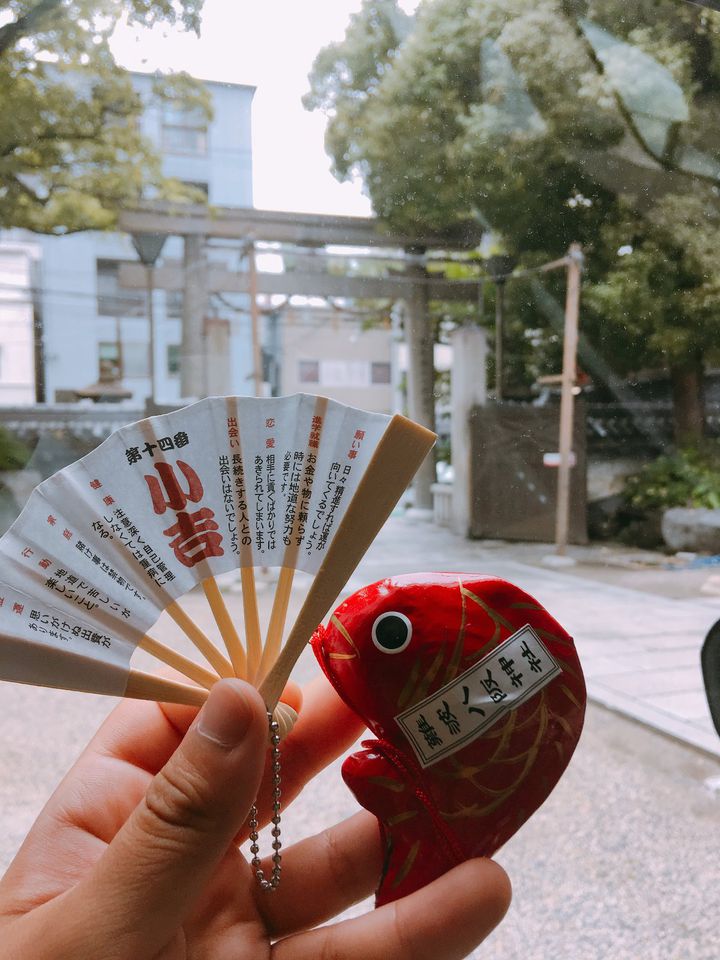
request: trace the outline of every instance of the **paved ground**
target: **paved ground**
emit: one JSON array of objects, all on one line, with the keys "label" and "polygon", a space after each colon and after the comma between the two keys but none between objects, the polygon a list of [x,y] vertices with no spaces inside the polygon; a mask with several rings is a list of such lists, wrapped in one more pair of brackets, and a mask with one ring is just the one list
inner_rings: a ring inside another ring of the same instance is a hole
[{"label": "paved ground", "polygon": [[[547,547],[463,541],[428,524],[393,517],[346,588],[349,592],[386,574],[429,568],[496,574],[518,583],[538,598],[574,634],[595,704],[590,705],[586,728],[570,767],[550,799],[497,856],[512,877],[516,897],[507,920],[475,956],[480,960],[717,960],[720,940],[716,925],[718,877],[717,825],[720,821],[720,796],[706,785],[720,774],[720,741],[712,732],[701,695],[698,654],[704,633],[720,614],[720,599],[704,593],[713,570],[665,570],[655,557],[599,548],[577,550],[578,566],[560,571],[542,566]],[[48,794],[113,703],[108,699],[0,683],[0,815],[0,873],[4,869]],[[339,762],[311,785],[284,818],[286,840],[306,836],[353,812],[357,806],[339,778]],[[194,617],[209,626],[210,619],[201,597],[187,598]],[[302,680],[317,670],[308,651],[295,674]],[[260,582],[261,608],[267,612],[273,584]],[[227,590],[228,603],[239,612],[240,595]],[[367,902],[350,910],[354,914],[368,908]]]}]

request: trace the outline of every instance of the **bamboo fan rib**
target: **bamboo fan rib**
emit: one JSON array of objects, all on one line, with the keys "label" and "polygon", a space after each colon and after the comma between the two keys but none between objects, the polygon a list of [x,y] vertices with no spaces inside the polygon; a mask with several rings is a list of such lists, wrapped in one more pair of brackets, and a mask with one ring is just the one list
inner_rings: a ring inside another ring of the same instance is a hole
[{"label": "bamboo fan rib", "polygon": [[[123,427],[89,455],[39,485],[18,519],[0,541],[0,678],[18,682],[199,705],[219,677],[238,676],[258,686],[269,707],[274,709],[301,649],[326,613],[433,444],[434,435],[406,419],[364,412],[321,397],[300,395],[283,398],[210,398],[175,412]],[[277,584],[266,629],[261,625],[255,569],[278,568]],[[282,645],[296,570],[314,577],[298,616]],[[235,571],[242,591],[242,620],[236,621],[216,578]],[[137,648],[185,677],[182,681],[155,676],[130,665]],[[284,731],[293,723],[293,708],[280,702],[275,713]],[[165,614],[162,642],[155,635]],[[167,624],[174,624],[175,640],[169,640]]]}]

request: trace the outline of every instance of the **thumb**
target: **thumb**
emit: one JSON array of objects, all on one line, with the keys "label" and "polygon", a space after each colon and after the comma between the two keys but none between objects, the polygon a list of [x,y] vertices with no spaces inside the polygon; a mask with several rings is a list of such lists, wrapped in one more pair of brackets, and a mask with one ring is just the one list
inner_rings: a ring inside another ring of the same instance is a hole
[{"label": "thumb", "polygon": [[256,689],[239,680],[224,680],[215,684],[203,709],[172,757],[152,782],[145,797],[103,855],[88,879],[89,890],[84,891],[100,908],[93,915],[106,918],[112,925],[111,935],[128,940],[129,956],[153,955],[171,939],[224,856],[248,814],[260,785],[268,740],[268,722],[264,705]]}]

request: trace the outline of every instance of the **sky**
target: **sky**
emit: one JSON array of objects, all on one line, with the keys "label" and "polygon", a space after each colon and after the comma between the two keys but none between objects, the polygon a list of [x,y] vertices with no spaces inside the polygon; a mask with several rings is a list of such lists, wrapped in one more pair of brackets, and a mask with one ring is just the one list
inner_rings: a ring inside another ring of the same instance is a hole
[{"label": "sky", "polygon": [[[301,98],[308,88],[307,76],[318,50],[343,36],[351,14],[360,10],[360,0],[205,0],[201,38],[162,26],[147,32],[121,25],[113,38],[113,49],[118,62],[129,69],[145,72],[183,70],[203,79],[255,85],[257,89],[253,105],[253,167],[255,207],[268,209],[358,215],[370,215],[371,209],[359,183],[339,184],[330,174],[330,163],[323,146],[325,119],[319,112],[310,113],[302,107]],[[418,0],[401,0],[401,6],[410,13],[417,6]]]}]

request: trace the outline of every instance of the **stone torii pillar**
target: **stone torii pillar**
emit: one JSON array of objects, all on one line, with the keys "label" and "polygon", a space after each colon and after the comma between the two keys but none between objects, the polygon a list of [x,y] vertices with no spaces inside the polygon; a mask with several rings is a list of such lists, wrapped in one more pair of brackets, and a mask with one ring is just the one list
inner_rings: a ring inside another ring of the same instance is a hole
[{"label": "stone torii pillar", "polygon": [[471,437],[470,414],[474,406],[484,406],[487,402],[486,364],[487,360],[487,335],[485,330],[476,324],[460,327],[453,331],[450,338],[453,354],[451,377],[451,441],[453,470],[452,515],[451,523],[452,529],[463,537],[468,537],[472,519],[472,497],[473,465],[471,459]]},{"label": "stone torii pillar", "polygon": [[[408,411],[410,418],[431,430],[435,430],[434,373],[434,338],[428,308],[428,274],[421,256],[425,251],[414,248],[406,251],[411,257],[404,270],[405,277],[413,280],[411,289],[404,302],[404,317],[405,335],[408,351],[408,368],[407,385]],[[414,481],[415,499],[415,509],[432,512],[432,486],[436,480],[434,454],[431,450],[417,473]]]},{"label": "stone torii pillar", "polygon": [[184,282],[182,312],[182,338],[180,364],[181,396],[185,398],[195,397],[200,398],[206,395],[205,368],[204,322],[207,310],[208,295],[207,284],[207,274],[208,268],[205,247],[206,237],[200,234],[186,234],[184,238]]}]

